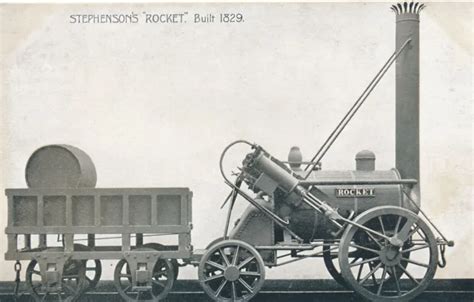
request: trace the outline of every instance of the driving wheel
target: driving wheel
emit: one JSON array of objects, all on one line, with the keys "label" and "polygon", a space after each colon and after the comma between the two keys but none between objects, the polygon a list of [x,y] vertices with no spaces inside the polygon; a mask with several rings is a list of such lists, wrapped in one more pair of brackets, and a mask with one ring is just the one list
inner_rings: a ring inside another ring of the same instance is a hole
[{"label": "driving wheel", "polygon": [[[339,264],[342,276],[347,284],[358,294],[372,301],[403,301],[412,299],[424,291],[433,278],[437,267],[438,256],[436,239],[425,222],[414,213],[399,207],[383,206],[371,209],[358,216],[354,221],[364,227],[349,225],[345,231],[341,241],[339,253]],[[354,260],[349,255],[355,252],[365,255]]]}]

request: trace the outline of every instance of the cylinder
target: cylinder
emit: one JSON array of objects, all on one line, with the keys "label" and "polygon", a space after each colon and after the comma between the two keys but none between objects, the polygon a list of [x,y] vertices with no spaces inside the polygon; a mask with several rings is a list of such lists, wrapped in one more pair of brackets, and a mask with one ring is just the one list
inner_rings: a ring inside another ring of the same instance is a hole
[{"label": "cylinder", "polygon": [[255,167],[263,173],[269,177],[287,192],[292,192],[294,188],[298,185],[298,179],[294,176],[293,176],[291,172],[286,170],[273,161],[262,153],[255,159]]},{"label": "cylinder", "polygon": [[70,188],[95,187],[97,179],[96,170],[91,158],[83,151],[75,147],[67,145],[49,145],[37,149],[30,157],[27,163],[25,171],[25,176],[28,187],[33,188]]}]

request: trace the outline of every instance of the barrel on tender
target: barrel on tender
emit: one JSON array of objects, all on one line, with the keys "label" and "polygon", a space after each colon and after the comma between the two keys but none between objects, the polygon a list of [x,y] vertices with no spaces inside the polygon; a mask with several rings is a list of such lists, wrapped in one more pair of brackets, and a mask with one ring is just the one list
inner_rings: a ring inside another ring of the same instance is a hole
[{"label": "barrel on tender", "polygon": [[36,150],[30,157],[26,166],[25,176],[27,184],[29,188],[70,188],[95,187],[97,180],[97,176],[95,167],[90,157],[83,151],[75,146],[63,145],[50,145],[44,146]]}]

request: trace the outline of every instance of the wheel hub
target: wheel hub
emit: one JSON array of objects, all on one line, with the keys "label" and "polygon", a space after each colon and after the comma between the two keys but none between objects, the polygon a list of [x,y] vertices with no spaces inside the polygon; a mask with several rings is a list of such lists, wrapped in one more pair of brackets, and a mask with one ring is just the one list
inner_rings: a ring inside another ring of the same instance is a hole
[{"label": "wheel hub", "polygon": [[401,259],[402,255],[400,252],[400,248],[396,246],[389,245],[381,249],[380,256],[380,258],[382,263],[388,266],[393,266],[399,264]]},{"label": "wheel hub", "polygon": [[239,276],[240,278],[240,273],[239,269],[235,266],[230,266],[226,268],[224,272],[224,276],[226,279],[227,280],[232,282],[238,280]]}]

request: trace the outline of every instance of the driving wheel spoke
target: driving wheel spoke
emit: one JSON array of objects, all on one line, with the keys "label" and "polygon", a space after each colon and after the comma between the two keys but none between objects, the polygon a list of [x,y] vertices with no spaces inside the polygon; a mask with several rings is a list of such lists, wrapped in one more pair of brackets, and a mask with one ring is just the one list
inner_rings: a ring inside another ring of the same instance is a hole
[{"label": "driving wheel spoke", "polygon": [[404,273],[417,285],[420,285],[420,282],[419,282],[405,269],[402,265],[398,264],[398,266],[403,272]]},{"label": "driving wheel spoke", "polygon": [[392,276],[395,281],[397,291],[397,295],[400,296],[401,296],[401,293],[399,280],[396,272],[396,268],[395,267],[391,267],[392,271]]},{"label": "driving wheel spoke", "polygon": [[422,263],[414,260],[402,257],[401,260],[402,261],[408,262],[415,265],[420,266],[427,268],[431,267],[427,264]]},{"label": "driving wheel spoke", "polygon": [[379,269],[382,264],[383,263],[379,263],[376,267],[371,270],[359,283],[360,285],[361,283],[361,285],[365,283],[365,282],[369,277],[373,276],[374,273]]},{"label": "driving wheel spoke", "polygon": [[384,284],[387,273],[387,268],[385,265],[383,268],[383,271],[380,283],[377,291],[377,295],[380,295],[382,292],[383,284]]},{"label": "driving wheel spoke", "polygon": [[351,262],[349,266],[352,267],[359,265],[361,265],[367,263],[373,262],[380,259],[380,257],[378,256],[373,258],[372,258],[360,261],[360,262],[355,263]]}]

